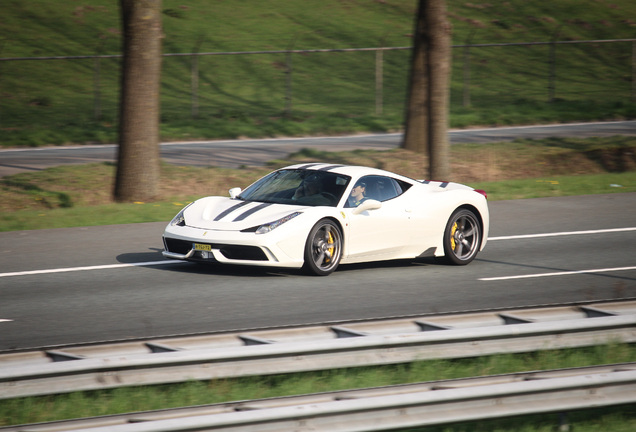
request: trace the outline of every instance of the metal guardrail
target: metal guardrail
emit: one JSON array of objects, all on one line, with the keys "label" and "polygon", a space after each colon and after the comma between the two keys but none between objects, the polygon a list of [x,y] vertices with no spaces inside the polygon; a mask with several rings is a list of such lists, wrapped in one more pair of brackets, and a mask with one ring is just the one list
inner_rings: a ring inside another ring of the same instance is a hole
[{"label": "metal guardrail", "polygon": [[449,380],[268,399],[245,401],[172,409],[0,428],[2,432],[16,431],[49,432],[68,430],[93,432],[106,431],[134,432],[203,430],[226,431],[273,431],[288,430],[365,431],[426,426],[527,414],[555,412],[636,402],[636,363],[546,371],[538,371],[473,378]]},{"label": "metal guardrail", "polygon": [[524,352],[548,349],[597,345],[609,342],[636,342],[636,301],[461,314],[351,323],[338,326],[322,326],[265,330],[248,333],[226,334],[99,346],[69,347],[54,350],[0,355],[0,399],[85,390],[222,378],[373,365],[391,364],[438,358],[455,358],[509,352]]}]

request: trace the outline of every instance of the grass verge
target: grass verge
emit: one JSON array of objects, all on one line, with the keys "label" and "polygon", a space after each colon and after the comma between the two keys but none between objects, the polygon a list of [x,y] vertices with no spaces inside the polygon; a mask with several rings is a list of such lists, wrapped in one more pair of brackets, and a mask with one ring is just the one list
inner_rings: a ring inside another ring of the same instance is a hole
[{"label": "grass verge", "polygon": [[[427,159],[422,155],[400,149],[385,151],[359,150],[343,152],[325,152],[312,149],[305,149],[282,160],[271,161],[266,167],[246,167],[235,169],[209,167],[205,168],[178,166],[166,164],[162,165],[161,194],[154,202],[119,204],[113,202],[111,195],[116,167],[111,163],[55,167],[40,172],[18,174],[0,179],[0,231],[6,231],[162,221],[168,221],[187,203],[199,197],[210,195],[226,195],[229,188],[236,186],[245,187],[271,170],[288,164],[312,161],[370,166],[421,179],[427,177]],[[636,137],[609,137],[609,138],[520,140],[504,143],[482,144],[458,144],[451,147],[452,180],[486,190],[491,201],[513,199],[625,192],[636,192]]]},{"label": "grass verge", "polygon": [[[216,380],[167,385],[115,389],[0,401],[0,426],[141,411],[292,395],[428,381],[538,370],[555,369],[627,362],[636,360],[636,346],[628,344],[610,344],[590,348],[542,351],[520,354],[509,354],[452,360],[434,360],[378,367],[368,367],[279,375]],[[571,413],[570,422],[575,423],[576,431],[633,431],[636,427],[636,405]],[[553,431],[560,421],[557,414],[469,423],[422,429],[428,431],[538,431]],[[601,424],[608,425],[599,429]]]},{"label": "grass verge", "polygon": [[[407,47],[412,45],[416,4],[411,0],[346,1],[328,0],[317,2],[288,0],[217,2],[190,0],[185,4],[166,2],[162,17],[164,53],[219,53],[262,52],[258,54],[196,56],[169,56],[162,59],[161,102],[161,139],[174,140],[291,136],[397,130],[403,126],[411,55],[410,50],[382,51],[381,62],[374,52],[299,53],[286,56],[281,50],[347,49],[377,47]],[[630,0],[587,0],[479,2],[449,0],[447,7],[452,40],[449,107],[451,127],[547,123],[635,118],[631,42],[516,46],[503,45],[557,40],[571,42],[626,39],[633,38],[636,3]],[[92,0],[86,4],[57,0],[46,0],[33,7],[30,2],[6,0],[0,24],[0,113],[0,146],[38,146],[117,141],[121,59],[114,58],[61,60],[10,60],[19,58],[120,54],[122,45],[120,12],[115,1]],[[466,51],[464,44],[483,45]],[[551,54],[559,60],[551,63]]]},{"label": "grass verge", "polygon": [[[162,200],[149,203],[117,204],[113,203],[97,205],[32,209],[0,212],[0,232],[90,226],[169,221],[184,205],[200,197],[193,195],[186,195],[170,200]],[[553,176],[533,179],[513,180],[498,182],[472,182],[470,186],[488,191],[488,201],[549,197],[612,193],[636,192],[636,171],[626,173],[598,174],[570,176]],[[227,194],[220,191],[221,195]]]}]

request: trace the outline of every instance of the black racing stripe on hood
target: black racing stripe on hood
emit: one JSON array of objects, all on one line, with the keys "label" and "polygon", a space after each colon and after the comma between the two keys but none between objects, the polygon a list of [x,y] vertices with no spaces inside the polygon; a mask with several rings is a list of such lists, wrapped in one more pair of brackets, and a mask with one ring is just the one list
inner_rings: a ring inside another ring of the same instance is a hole
[{"label": "black racing stripe on hood", "polygon": [[214,220],[215,221],[219,221],[233,211],[250,203],[248,201],[244,201],[232,206],[219,214]]},{"label": "black racing stripe on hood", "polygon": [[328,171],[345,166],[346,165],[331,165],[321,168],[319,168],[318,171]]},{"label": "black racing stripe on hood", "polygon": [[235,218],[233,221],[234,222],[242,221],[251,215],[261,210],[262,209],[272,205],[271,203],[263,203],[246,211]]}]

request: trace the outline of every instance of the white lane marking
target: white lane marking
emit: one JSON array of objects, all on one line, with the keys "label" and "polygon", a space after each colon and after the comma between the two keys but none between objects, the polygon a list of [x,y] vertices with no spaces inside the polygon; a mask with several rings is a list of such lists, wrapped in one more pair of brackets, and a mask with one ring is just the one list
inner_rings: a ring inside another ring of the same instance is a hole
[{"label": "white lane marking", "polygon": [[111,269],[144,266],[151,266],[169,264],[174,264],[183,263],[186,261],[180,261],[166,260],[164,261],[143,262],[135,263],[117,264],[81,267],[69,268],[46,269],[42,270],[23,271],[19,272],[0,273],[0,277],[9,277],[18,276],[35,275],[57,273],[67,272],[88,271],[106,269]]},{"label": "white lane marking", "polygon": [[[636,231],[636,227],[629,227],[625,228],[606,229],[581,231],[565,232],[549,233],[522,235],[504,236],[489,238],[488,241],[527,239],[563,236],[598,234]],[[636,267],[621,267],[619,268],[593,269],[588,270],[570,271],[546,273],[523,275],[504,276],[500,277],[479,278],[480,281],[494,281],[520,279],[544,277],[550,277],[567,275],[596,273],[617,271],[634,270]]]},{"label": "white lane marking", "polygon": [[477,280],[484,281],[492,281],[505,280],[518,279],[531,278],[548,277],[568,275],[579,274],[583,274],[600,273],[622,271],[632,270],[636,270],[636,266],[631,267],[622,267],[610,268],[594,269],[582,270],[570,271],[547,273],[508,276],[498,277],[480,278]]},{"label": "white lane marking", "polygon": [[[142,262],[138,263],[120,264],[93,266],[69,268],[48,269],[17,272],[0,273],[0,277],[9,277],[69,272],[84,271],[142,266],[147,266],[182,263],[187,261],[164,260],[166,261]],[[567,232],[549,233],[523,235],[492,237],[488,238],[488,241],[506,240],[562,236],[621,232],[636,231],[636,227],[630,227],[626,228],[622,228],[595,230]],[[486,278],[478,280],[490,280]],[[532,277],[530,276],[520,276],[523,277]]]},{"label": "white lane marking", "polygon": [[0,319],[0,323],[3,322],[10,322],[14,320],[9,319]]},{"label": "white lane marking", "polygon": [[488,241],[508,240],[519,239],[542,238],[546,237],[565,236],[579,235],[598,234],[606,233],[623,232],[636,231],[636,227],[628,227],[626,228],[605,229],[597,230],[577,231],[567,232],[547,233],[535,234],[521,235],[517,235],[494,237],[489,237]]}]

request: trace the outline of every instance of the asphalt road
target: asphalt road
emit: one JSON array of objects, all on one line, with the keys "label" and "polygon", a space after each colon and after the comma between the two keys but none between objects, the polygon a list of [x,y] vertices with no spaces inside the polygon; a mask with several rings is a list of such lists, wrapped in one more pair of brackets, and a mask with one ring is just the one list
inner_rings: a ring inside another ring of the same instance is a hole
[{"label": "asphalt road", "polygon": [[163,260],[160,253],[164,223],[157,223],[0,233],[0,350],[134,338],[359,319],[619,298],[636,297],[636,193],[492,202],[491,207],[492,228],[488,245],[473,263],[464,267],[440,265],[432,261],[401,261],[359,265],[343,265],[329,277],[308,277],[293,271],[275,271],[241,267],[209,267]]},{"label": "asphalt road", "polygon": [[[303,148],[313,148],[332,151],[338,150],[369,149],[387,150],[399,146],[402,134],[375,134],[339,137],[300,138],[166,143],[161,144],[161,157],[168,162],[181,165],[231,167],[261,165],[271,160],[284,157]],[[483,143],[499,141],[510,141],[521,137],[531,139],[574,136],[581,137],[627,135],[636,136],[636,121],[613,122],[573,124],[457,130],[448,131],[451,143],[467,142],[474,143]],[[17,173],[42,170],[52,166],[114,161],[116,157],[117,145],[90,145],[89,146],[57,147],[0,150],[0,177]]]}]

